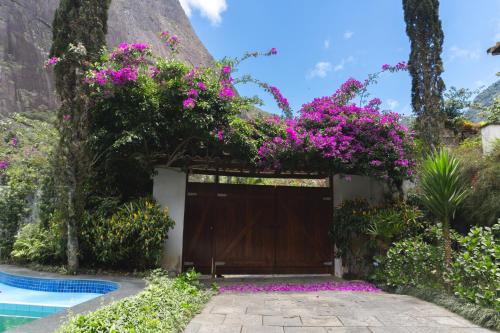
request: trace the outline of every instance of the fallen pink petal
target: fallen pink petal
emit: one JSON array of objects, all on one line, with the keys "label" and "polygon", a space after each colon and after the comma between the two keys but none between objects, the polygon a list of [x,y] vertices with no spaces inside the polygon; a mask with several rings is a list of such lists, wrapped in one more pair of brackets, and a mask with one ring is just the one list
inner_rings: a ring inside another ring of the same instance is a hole
[{"label": "fallen pink petal", "polygon": [[310,283],[277,283],[261,285],[253,284],[237,284],[220,287],[220,293],[241,292],[249,292],[253,293],[258,292],[307,292],[330,291],[341,291],[364,292],[378,292],[381,290],[373,284],[361,281],[349,282],[340,281],[342,282],[328,281],[330,282]]}]

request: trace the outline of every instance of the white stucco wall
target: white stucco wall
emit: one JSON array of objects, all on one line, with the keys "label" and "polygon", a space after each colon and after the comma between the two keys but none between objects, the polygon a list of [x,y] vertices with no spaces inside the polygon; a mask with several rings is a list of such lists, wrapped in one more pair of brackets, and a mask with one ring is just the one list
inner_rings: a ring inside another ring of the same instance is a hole
[{"label": "white stucco wall", "polygon": [[337,206],[346,200],[359,199],[365,199],[371,204],[376,204],[381,203],[384,199],[384,195],[387,190],[387,186],[383,183],[371,177],[351,175],[345,176],[335,175],[333,184],[334,192],[334,205]]},{"label": "white stucco wall", "polygon": [[490,124],[481,128],[483,154],[489,154],[493,149],[494,144],[496,140],[500,140],[500,124]]},{"label": "white stucco wall", "polygon": [[[333,185],[334,205],[337,206],[346,200],[361,199],[367,200],[369,203],[374,205],[383,202],[385,194],[388,190],[386,185],[382,182],[370,177],[365,176],[347,175],[342,176],[338,175],[334,175]],[[341,258],[336,258],[334,262],[334,275],[341,278],[348,267],[344,267]]]},{"label": "white stucco wall", "polygon": [[165,244],[165,251],[161,266],[169,271],[181,272],[182,266],[183,231],[184,225],[185,198],[186,190],[186,173],[179,170],[157,167],[153,182],[153,196],[162,207],[168,208],[170,217],[175,221],[174,227],[169,231],[167,240]]}]

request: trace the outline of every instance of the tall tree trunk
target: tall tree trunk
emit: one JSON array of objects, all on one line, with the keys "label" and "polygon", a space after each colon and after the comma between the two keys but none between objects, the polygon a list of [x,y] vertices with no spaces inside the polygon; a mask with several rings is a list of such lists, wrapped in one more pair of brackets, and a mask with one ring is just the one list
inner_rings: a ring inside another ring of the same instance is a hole
[{"label": "tall tree trunk", "polygon": [[442,229],[443,237],[443,242],[445,258],[445,267],[447,271],[451,271],[450,270],[452,266],[452,249],[450,231],[450,222],[448,217],[446,217],[443,221]]},{"label": "tall tree trunk", "polygon": [[79,259],[78,255],[79,251],[78,234],[78,218],[76,214],[75,195],[75,189],[72,185],[68,190],[68,208],[67,235],[68,238],[67,243],[67,248],[68,270],[70,274],[76,274],[79,268]]}]

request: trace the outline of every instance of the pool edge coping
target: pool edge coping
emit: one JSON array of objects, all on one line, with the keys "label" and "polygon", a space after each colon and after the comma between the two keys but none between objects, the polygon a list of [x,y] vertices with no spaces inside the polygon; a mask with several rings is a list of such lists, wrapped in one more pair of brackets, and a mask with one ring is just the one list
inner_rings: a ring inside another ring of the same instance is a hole
[{"label": "pool edge coping", "polygon": [[102,295],[64,310],[36,320],[26,324],[8,330],[3,333],[26,333],[53,332],[59,328],[70,316],[87,313],[96,310],[96,309],[126,297],[135,295],[144,289],[146,283],[143,279],[126,276],[112,275],[99,275],[101,274],[91,275],[85,274],[72,276],[53,273],[41,272],[18,266],[0,264],[0,271],[13,275],[24,275],[29,277],[50,279],[101,280],[110,281],[118,284],[118,289]]}]

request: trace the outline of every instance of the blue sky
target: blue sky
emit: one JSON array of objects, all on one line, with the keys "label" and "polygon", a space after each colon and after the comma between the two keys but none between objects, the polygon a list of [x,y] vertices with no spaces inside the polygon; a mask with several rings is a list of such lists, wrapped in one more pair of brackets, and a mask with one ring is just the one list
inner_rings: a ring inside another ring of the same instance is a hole
[{"label": "blue sky", "polygon": [[[405,32],[401,0],[241,0],[180,0],[196,32],[204,44],[216,59],[239,56],[246,51],[278,49],[278,56],[251,59],[241,66],[239,74],[248,74],[278,87],[289,101],[295,111],[315,97],[330,95],[349,77],[364,79],[367,74],[377,71],[383,63],[393,64],[408,59],[409,42]],[[486,55],[486,49],[500,39],[500,0],[441,0],[440,15],[445,36],[443,58],[445,70],[443,77],[447,86],[467,87],[473,89],[493,83],[497,78],[494,73],[500,72],[500,56]],[[370,89],[373,97],[379,97],[384,103],[384,107],[405,114],[410,114],[411,79],[408,73],[384,74],[378,85]],[[257,95],[265,101],[264,111],[280,113],[271,97],[254,86],[246,85],[237,88],[244,95]]]}]

